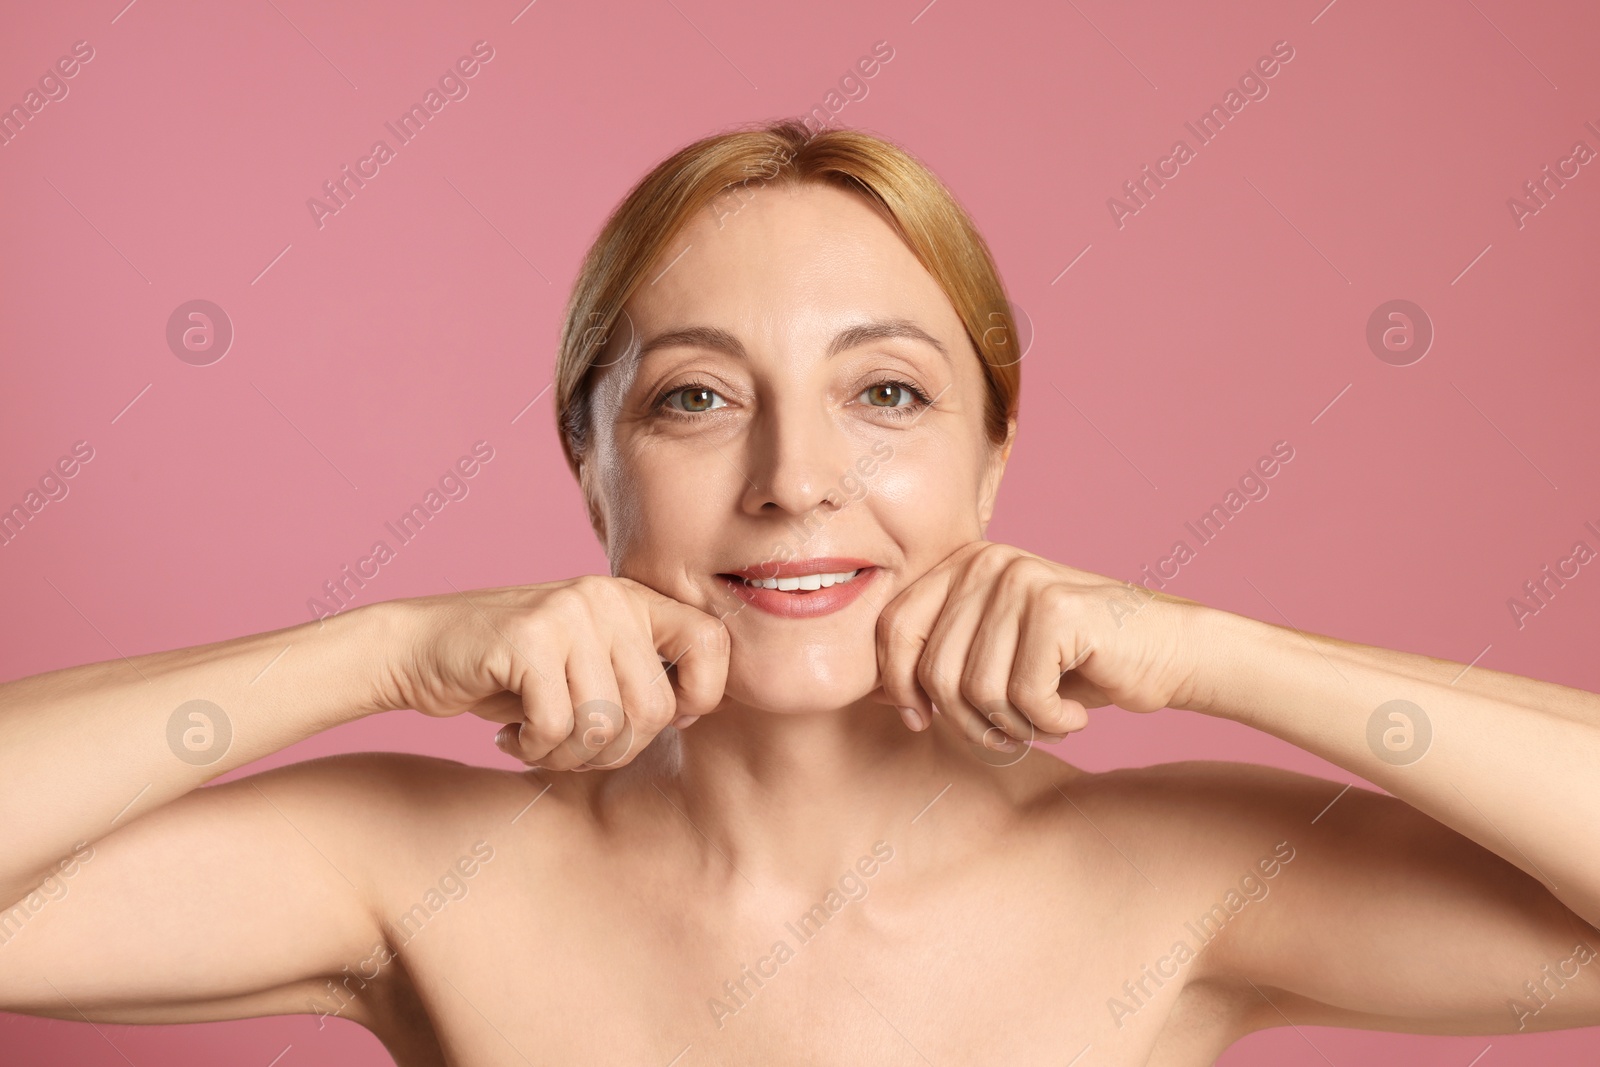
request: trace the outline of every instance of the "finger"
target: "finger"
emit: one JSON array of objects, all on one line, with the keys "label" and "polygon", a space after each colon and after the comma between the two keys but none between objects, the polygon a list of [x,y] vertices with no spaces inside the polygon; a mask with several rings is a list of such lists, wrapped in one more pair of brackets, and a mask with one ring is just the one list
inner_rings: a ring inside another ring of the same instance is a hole
[{"label": "finger", "polygon": [[[639,584],[647,609],[651,636],[656,652],[668,662],[666,682],[674,688],[676,714],[683,717],[698,716],[715,711],[722,701],[726,684],[731,646],[730,634],[721,620]],[[660,662],[652,657],[652,665]]]},{"label": "finger", "polygon": [[621,693],[612,667],[609,643],[591,639],[574,642],[566,663],[566,676],[573,709],[572,727],[567,737],[538,762],[541,766],[554,770],[568,770],[586,763],[621,732],[625,716],[621,706]]},{"label": "finger", "polygon": [[587,761],[589,768],[614,769],[625,764],[650,744],[657,734],[671,722],[675,712],[676,698],[656,651],[635,631],[628,637],[619,640],[612,650],[612,668],[619,685],[622,720],[618,725],[619,732],[592,757]]},{"label": "finger", "polygon": [[981,591],[964,581],[952,590],[929,637],[918,667],[918,681],[939,710],[957,724],[972,743],[1006,752],[1006,731],[970,702],[962,689],[962,682],[976,630],[984,612],[987,600]]},{"label": "finger", "polygon": [[986,720],[969,706],[953,711],[946,711],[943,706],[936,703],[935,707],[941,717],[952,724],[970,745],[988,751],[1011,753],[1022,747],[1020,742],[1001,727]]},{"label": "finger", "polygon": [[1110,696],[1101,688],[1073,671],[1068,671],[1062,675],[1058,688],[1058,693],[1064,700],[1077,703],[1084,709],[1104,707],[1112,703]]},{"label": "finger", "polygon": [[1072,644],[1072,636],[1059,633],[1059,623],[1048,613],[1031,606],[1024,614],[1008,685],[1008,696],[1038,729],[1057,736],[1080,729],[1088,722],[1081,703],[1063,697],[1060,688],[1064,669],[1071,661],[1064,661],[1065,649]]},{"label": "finger", "polygon": [[500,732],[505,738],[501,746],[506,753],[527,763],[538,763],[573,732],[574,712],[564,670],[558,672],[548,664],[542,670],[530,663],[520,682],[521,717],[518,723]]},{"label": "finger", "polygon": [[1018,616],[1016,607],[996,603],[982,616],[967,656],[962,686],[965,696],[992,724],[1002,729],[1012,738],[1021,741],[1041,740],[1053,743],[1062,739],[1058,733],[1030,715],[1027,703],[1016,699],[1015,676],[1025,619]]},{"label": "finger", "polygon": [[918,678],[918,666],[925,652],[927,641],[938,619],[950,586],[950,572],[936,568],[912,583],[881,609],[876,625],[875,640],[881,687],[889,701],[897,706],[913,708],[924,725],[931,723],[934,702]]}]

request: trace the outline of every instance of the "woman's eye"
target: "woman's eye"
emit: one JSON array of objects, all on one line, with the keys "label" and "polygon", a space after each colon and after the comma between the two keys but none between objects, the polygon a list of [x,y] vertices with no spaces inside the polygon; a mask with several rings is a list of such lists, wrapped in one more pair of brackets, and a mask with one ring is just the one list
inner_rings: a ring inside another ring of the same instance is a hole
[{"label": "woman's eye", "polygon": [[896,382],[882,382],[867,388],[862,395],[869,405],[889,408],[902,407],[915,403],[918,398],[907,384]]},{"label": "woman's eye", "polygon": [[663,397],[663,403],[679,411],[691,413],[698,413],[724,406],[726,402],[714,390],[703,386],[691,385],[674,390]]}]

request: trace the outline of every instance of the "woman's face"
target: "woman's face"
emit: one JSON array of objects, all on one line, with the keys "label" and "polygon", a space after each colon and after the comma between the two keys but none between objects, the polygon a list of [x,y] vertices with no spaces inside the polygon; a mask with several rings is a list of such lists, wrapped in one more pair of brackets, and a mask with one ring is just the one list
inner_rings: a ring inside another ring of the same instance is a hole
[{"label": "woman's face", "polygon": [[[986,386],[977,355],[943,290],[865,199],[830,186],[761,187],[734,213],[723,204],[691,222],[626,307],[634,339],[599,373],[592,402],[594,434],[582,473],[613,571],[724,620],[733,641],[726,696],[738,703],[780,713],[841,708],[879,687],[874,632],[880,608],[957,548],[983,536],[1004,461],[983,433]],[[820,589],[750,589],[735,572],[794,580],[793,571],[859,572],[853,579]]]}]

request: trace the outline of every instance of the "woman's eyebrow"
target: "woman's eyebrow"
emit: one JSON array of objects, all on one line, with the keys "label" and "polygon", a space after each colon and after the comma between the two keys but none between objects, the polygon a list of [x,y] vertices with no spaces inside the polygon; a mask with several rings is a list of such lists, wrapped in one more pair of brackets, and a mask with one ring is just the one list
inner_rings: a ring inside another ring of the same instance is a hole
[{"label": "woman's eyebrow", "polygon": [[[879,339],[904,338],[915,340],[931,346],[950,364],[950,357],[945,345],[922,327],[908,319],[871,320],[848,327],[838,333],[829,344],[827,354],[828,358]],[[749,357],[742,343],[729,331],[713,326],[688,326],[665,331],[642,343],[636,359],[640,361],[653,350],[672,347],[696,347],[719,351],[745,360]]]}]

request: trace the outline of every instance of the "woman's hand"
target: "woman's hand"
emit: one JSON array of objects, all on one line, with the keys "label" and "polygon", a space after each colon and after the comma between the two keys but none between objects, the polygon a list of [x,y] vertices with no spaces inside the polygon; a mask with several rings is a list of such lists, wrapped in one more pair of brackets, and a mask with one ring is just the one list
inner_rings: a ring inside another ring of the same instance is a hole
[{"label": "woman's hand", "polygon": [[1087,708],[1113,704],[1135,713],[1188,705],[1195,696],[1194,618],[1207,609],[1193,602],[1061,565],[1008,545],[979,541],[965,545],[903,591],[882,610],[877,627],[878,660],[884,693],[893,704],[910,709],[918,730],[930,726],[934,707],[958,724],[971,742],[1008,752],[1007,741],[1056,740],[1087,725]]},{"label": "woman's hand", "polygon": [[443,718],[466,712],[507,724],[495,741],[509,755],[551,770],[613,768],[625,764],[669,724],[683,726],[720,705],[726,679],[730,641],[722,621],[629,579],[592,575],[558,582],[389,601],[404,614],[406,647],[377,701],[384,708],[409,708]]}]

